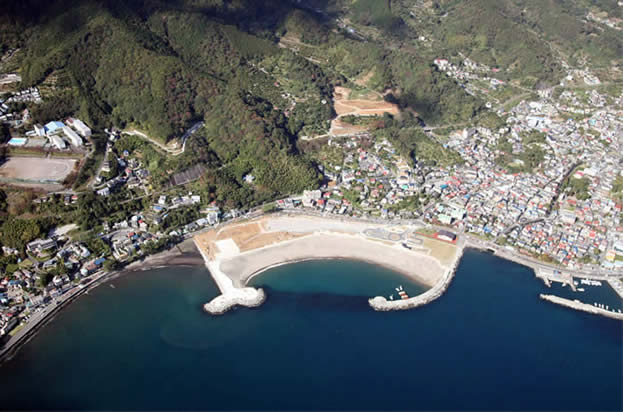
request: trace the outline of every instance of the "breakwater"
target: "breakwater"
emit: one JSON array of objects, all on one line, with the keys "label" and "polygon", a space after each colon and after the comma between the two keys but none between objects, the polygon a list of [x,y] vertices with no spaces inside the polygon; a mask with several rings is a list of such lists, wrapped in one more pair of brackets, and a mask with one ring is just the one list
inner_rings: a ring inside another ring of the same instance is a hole
[{"label": "breakwater", "polygon": [[265,301],[266,297],[265,293],[261,288],[257,289],[251,287],[237,288],[229,277],[220,270],[220,260],[210,260],[201,247],[195,242],[196,246],[204,259],[205,263],[217,286],[222,294],[202,306],[207,313],[214,315],[221,315],[238,305],[248,307],[255,307],[259,306]]},{"label": "breakwater", "polygon": [[406,299],[396,300],[387,300],[384,296],[379,296],[369,299],[370,306],[376,311],[387,311],[412,309],[429,303],[439,298],[448,288],[455,274],[457,268],[462,256],[464,248],[459,247],[453,263],[446,271],[442,279],[427,291],[417,296]]},{"label": "breakwater", "polygon": [[618,313],[604,309],[593,306],[589,304],[583,303],[577,300],[570,300],[553,295],[539,294],[540,298],[547,301],[563,306],[574,309],[598,315],[609,317],[614,319],[623,320],[623,313]]},{"label": "breakwater", "polygon": [[213,315],[217,315],[224,314],[232,308],[238,305],[246,307],[258,307],[265,301],[266,295],[262,288],[258,289],[250,287],[243,288],[237,289],[218,296],[203,306],[205,311]]}]

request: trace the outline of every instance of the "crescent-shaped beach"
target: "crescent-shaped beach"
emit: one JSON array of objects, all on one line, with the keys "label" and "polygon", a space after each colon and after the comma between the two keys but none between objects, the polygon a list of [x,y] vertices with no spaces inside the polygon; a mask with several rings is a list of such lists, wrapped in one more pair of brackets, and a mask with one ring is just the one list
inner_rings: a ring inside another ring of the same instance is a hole
[{"label": "crescent-shaped beach", "polygon": [[[418,233],[421,228],[409,225],[387,225],[357,221],[303,216],[274,215],[216,228],[196,236],[194,240],[222,294],[203,307],[207,312],[218,314],[223,313],[235,305],[258,306],[265,298],[263,291],[247,287],[247,283],[253,277],[272,267],[305,260],[334,259],[347,259],[364,261],[383,266],[400,273],[431,289],[421,296],[434,292],[442,285],[447,287],[463,247]],[[398,301],[388,301],[382,297],[376,297],[370,301],[372,307],[377,310],[406,309],[421,305],[422,296]]]}]

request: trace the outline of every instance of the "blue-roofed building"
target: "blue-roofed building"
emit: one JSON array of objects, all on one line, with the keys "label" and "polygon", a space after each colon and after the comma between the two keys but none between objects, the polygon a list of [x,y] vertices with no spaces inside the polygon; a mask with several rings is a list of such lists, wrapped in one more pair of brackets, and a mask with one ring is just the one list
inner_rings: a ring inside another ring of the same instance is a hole
[{"label": "blue-roofed building", "polygon": [[45,131],[48,133],[54,133],[62,131],[63,127],[65,127],[66,126],[62,123],[64,122],[56,121],[51,121],[45,125]]}]

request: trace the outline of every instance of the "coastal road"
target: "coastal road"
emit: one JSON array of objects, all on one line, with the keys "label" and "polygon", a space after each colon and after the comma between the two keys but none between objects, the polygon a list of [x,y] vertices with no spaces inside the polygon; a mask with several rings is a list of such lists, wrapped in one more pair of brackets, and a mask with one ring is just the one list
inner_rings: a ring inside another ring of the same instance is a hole
[{"label": "coastal road", "polygon": [[5,344],[0,351],[0,362],[9,359],[14,352],[22,344],[29,340],[39,327],[43,326],[47,320],[53,316],[66,305],[82,294],[98,286],[109,278],[117,274],[117,272],[96,272],[90,283],[82,288],[77,286],[69,290],[48,304],[41,310],[33,314],[24,326],[13,336]]}]

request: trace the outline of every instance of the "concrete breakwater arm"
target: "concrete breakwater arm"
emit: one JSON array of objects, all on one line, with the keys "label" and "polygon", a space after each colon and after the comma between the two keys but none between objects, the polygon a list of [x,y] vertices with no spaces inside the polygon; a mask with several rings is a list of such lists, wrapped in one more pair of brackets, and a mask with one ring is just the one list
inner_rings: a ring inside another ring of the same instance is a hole
[{"label": "concrete breakwater arm", "polygon": [[412,309],[427,304],[441,296],[447,289],[453,278],[463,253],[463,248],[459,248],[459,250],[452,265],[445,271],[443,278],[430,289],[422,294],[407,299],[397,300],[387,300],[384,296],[379,296],[369,299],[369,303],[372,308],[377,311],[382,311],[403,310]]},{"label": "concrete breakwater arm", "polygon": [[210,260],[201,247],[196,244],[197,248],[204,259],[208,269],[219,289],[221,294],[203,306],[204,310],[209,313],[215,315],[223,314],[232,308],[238,305],[248,307],[255,307],[259,306],[265,301],[266,297],[265,292],[260,288],[258,289],[250,287],[239,288],[235,287],[231,279],[224,273],[220,269],[220,260]]},{"label": "concrete breakwater arm", "polygon": [[563,306],[574,309],[594,314],[608,317],[619,320],[623,320],[623,313],[618,313],[614,312],[604,309],[600,308],[575,300],[571,300],[559,297],[554,295],[550,295],[540,294],[540,298],[547,301]]}]

